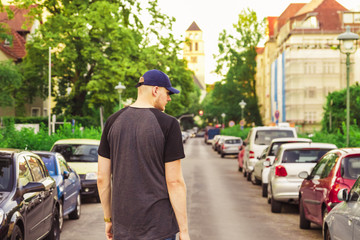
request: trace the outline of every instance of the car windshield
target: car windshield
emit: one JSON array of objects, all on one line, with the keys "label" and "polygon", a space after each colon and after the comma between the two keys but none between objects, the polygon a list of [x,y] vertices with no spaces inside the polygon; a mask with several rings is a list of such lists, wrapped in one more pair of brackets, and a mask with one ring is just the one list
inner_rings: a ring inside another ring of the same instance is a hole
[{"label": "car windshield", "polygon": [[282,161],[282,163],[316,163],[324,154],[330,150],[331,149],[292,149],[290,150],[285,150],[283,154]]},{"label": "car windshield", "polygon": [[360,175],[360,157],[348,157],[342,160],[342,177],[348,179],[357,179]]},{"label": "car windshield", "polygon": [[0,158],[0,192],[8,192],[12,190],[13,184],[13,168],[12,159],[8,158]]},{"label": "car windshield", "polygon": [[56,176],[58,174],[56,168],[56,161],[54,156],[48,155],[42,155],[38,154],[42,159],[48,171],[50,176]]},{"label": "car windshield", "polygon": [[276,156],[277,152],[282,144],[288,143],[303,142],[301,141],[287,141],[285,142],[274,142],[271,149],[270,150],[269,154],[267,155],[270,156]]},{"label": "car windshield", "polygon": [[276,138],[283,138],[294,137],[294,132],[290,130],[259,130],[256,132],[255,141],[254,143],[258,145],[270,145],[271,141]]},{"label": "car windshield", "polygon": [[97,153],[98,149],[98,145],[75,144],[74,144],[66,144],[62,145],[55,145],[52,151],[58,152],[62,154],[68,163],[69,162],[96,162],[98,161],[98,157]]}]

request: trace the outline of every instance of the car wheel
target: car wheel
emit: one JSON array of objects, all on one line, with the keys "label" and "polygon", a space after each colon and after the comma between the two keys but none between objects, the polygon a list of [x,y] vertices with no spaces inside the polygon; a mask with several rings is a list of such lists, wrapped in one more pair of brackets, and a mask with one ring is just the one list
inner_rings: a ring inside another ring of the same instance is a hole
[{"label": "car wheel", "polygon": [[60,239],[60,235],[59,218],[59,211],[55,206],[55,209],[53,215],[52,226],[50,231],[48,235],[45,239],[48,240],[58,240]]},{"label": "car wheel", "polygon": [[251,179],[252,172],[248,172],[246,178],[247,176],[247,181],[250,181]]},{"label": "car wheel", "polygon": [[268,195],[267,188],[267,184],[262,184],[262,197],[265,197],[265,199]]},{"label": "car wheel", "polygon": [[23,240],[23,235],[21,230],[19,226],[17,225],[15,225],[12,232],[11,239],[12,240]]},{"label": "car wheel", "polygon": [[325,236],[324,234],[324,240],[331,240],[331,237],[329,229],[326,225],[325,227],[325,231],[324,229]]},{"label": "car wheel", "polygon": [[325,225],[325,219],[328,214],[328,211],[326,207],[324,207],[323,213],[322,217],[323,215],[323,224],[322,225],[324,230],[325,228],[324,229]]},{"label": "car wheel", "polygon": [[281,213],[282,204],[281,202],[276,200],[272,197],[271,200],[271,212],[276,213]]},{"label": "car wheel", "polygon": [[299,210],[300,214],[299,212],[300,218],[300,229],[309,229],[310,227],[310,221],[307,220],[305,216],[304,208],[303,204],[302,199],[300,199],[299,204]]},{"label": "car wheel", "polygon": [[225,154],[223,153],[221,153],[221,158],[224,158]]},{"label": "car wheel", "polygon": [[75,209],[69,214],[69,218],[72,219],[79,219],[81,214],[81,202],[80,191],[77,197],[76,204],[76,205]]},{"label": "car wheel", "polygon": [[61,232],[62,229],[64,220],[63,211],[63,202],[64,201],[60,200],[59,205],[59,226]]}]

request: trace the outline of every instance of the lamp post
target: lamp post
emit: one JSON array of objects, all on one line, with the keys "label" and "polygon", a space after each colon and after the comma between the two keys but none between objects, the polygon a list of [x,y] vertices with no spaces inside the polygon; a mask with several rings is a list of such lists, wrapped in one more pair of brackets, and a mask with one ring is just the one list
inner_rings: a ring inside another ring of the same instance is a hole
[{"label": "lamp post", "polygon": [[239,104],[241,108],[241,120],[243,120],[244,116],[244,109],[247,103],[243,100],[241,100],[241,102]]},{"label": "lamp post", "polygon": [[350,26],[346,26],[346,32],[345,32],[341,34],[336,38],[340,41],[340,52],[346,54],[346,80],[347,84],[346,105],[346,124],[347,128],[346,133],[346,145],[348,148],[349,144],[349,138],[350,116],[350,91],[349,87],[350,69],[350,54],[355,53],[357,49],[357,40],[359,39],[359,35],[355,33],[350,32]]},{"label": "lamp post", "polygon": [[225,118],[226,114],[224,113],[221,114],[221,115],[223,119],[223,128],[225,128]]},{"label": "lamp post", "polygon": [[119,82],[117,86],[115,86],[115,89],[118,91],[119,95],[119,109],[122,109],[121,102],[121,95],[122,91],[126,89],[126,87]]}]

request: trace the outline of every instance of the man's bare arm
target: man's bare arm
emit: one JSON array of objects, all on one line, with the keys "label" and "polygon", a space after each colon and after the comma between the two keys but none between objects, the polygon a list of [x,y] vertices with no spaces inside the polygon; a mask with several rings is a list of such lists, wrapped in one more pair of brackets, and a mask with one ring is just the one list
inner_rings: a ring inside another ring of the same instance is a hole
[{"label": "man's bare arm", "polygon": [[190,239],[188,231],[187,209],[186,208],[186,187],[182,173],[181,164],[180,160],[176,160],[176,161],[165,163],[165,171],[166,181],[168,189],[170,200],[175,213],[180,230],[180,240],[188,240]]},{"label": "man's bare arm", "polygon": [[[111,202],[111,161],[110,159],[99,156],[98,157],[98,166],[97,183],[99,195],[104,214],[104,218],[109,219],[112,217],[111,212],[112,207]],[[113,236],[112,235],[112,222],[106,222],[105,227],[105,233],[108,240],[111,240]]]}]

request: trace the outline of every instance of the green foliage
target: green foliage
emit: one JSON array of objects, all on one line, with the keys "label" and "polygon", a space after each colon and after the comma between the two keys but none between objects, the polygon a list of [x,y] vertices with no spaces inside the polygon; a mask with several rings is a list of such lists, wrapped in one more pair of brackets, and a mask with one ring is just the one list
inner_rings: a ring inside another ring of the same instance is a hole
[{"label": "green foliage", "polygon": [[16,92],[16,91],[20,86],[22,82],[22,76],[19,71],[19,70],[15,64],[5,61],[7,62],[0,62],[0,90],[1,88],[0,95],[0,107],[13,106],[14,104],[14,99]]},{"label": "green foliage", "polygon": [[[176,41],[171,33],[172,25],[174,19],[160,13],[156,0],[147,2],[134,0],[96,1],[89,0],[77,1],[69,1],[65,0],[55,1],[27,0],[16,0],[18,6],[27,7],[31,4],[37,4],[37,8],[31,9],[31,14],[40,19],[41,15],[44,8],[49,13],[45,22],[41,24],[36,34],[27,44],[27,55],[22,65],[25,80],[22,86],[17,102],[21,105],[32,100],[34,96],[46,97],[48,90],[48,55],[49,47],[52,47],[52,86],[57,85],[57,92],[52,89],[52,93],[57,103],[55,110],[56,114],[87,116],[95,115],[101,105],[104,109],[105,120],[112,112],[114,108],[118,103],[118,94],[114,87],[120,82],[127,87],[122,94],[123,101],[128,98],[135,99],[137,92],[135,86],[140,76],[147,70],[156,68],[168,74],[174,86],[182,90],[181,94],[173,97],[173,101],[167,106],[167,112],[172,115],[178,115],[186,111],[187,106],[191,104],[189,96],[194,89],[191,71],[186,70],[185,61],[178,58],[180,51],[180,41]],[[140,18],[144,15],[150,16],[151,20],[149,26],[144,26]],[[164,34],[159,33],[164,30],[168,32]]]},{"label": "green foliage", "polygon": [[240,125],[234,125],[236,126],[226,128],[221,130],[221,134],[224,135],[235,136],[239,137],[243,140],[245,140],[246,139],[251,128],[245,128],[242,130],[241,131]]},{"label": "green foliage", "polygon": [[[345,134],[346,130],[346,127],[344,132],[342,126],[344,124],[346,117],[346,88],[341,90],[332,92],[328,94],[324,108],[324,113],[322,121],[322,129],[328,132],[335,133],[339,131]],[[360,85],[356,84],[350,87],[350,125],[355,125],[360,126]],[[331,117],[331,130],[330,127],[330,115]]]},{"label": "green foliage", "polygon": [[81,130],[81,125],[76,125],[74,128],[69,124],[62,125],[56,132],[50,136],[48,134],[48,128],[41,124],[39,132],[35,134],[33,129],[24,128],[19,131],[15,130],[14,122],[10,120],[7,123],[5,127],[0,129],[0,148],[12,148],[32,150],[42,150],[49,151],[54,143],[58,140],[63,139],[74,138],[78,138],[101,139],[101,130],[98,128],[84,128],[84,130]]},{"label": "green foliage", "polygon": [[221,120],[220,113],[226,113],[226,117],[225,121],[233,120],[237,122],[241,120],[241,109],[239,105],[240,100],[244,100],[247,104],[244,110],[244,118],[246,122],[262,126],[262,122],[259,111],[255,85],[256,61],[256,48],[265,30],[265,20],[259,21],[256,14],[253,10],[248,9],[241,12],[237,23],[233,25],[237,35],[228,34],[225,30],[219,35],[219,55],[215,56],[217,59],[217,67],[215,72],[224,77],[224,81],[216,83],[213,92],[205,98],[204,105],[205,112],[208,113],[208,119],[216,118]]}]

